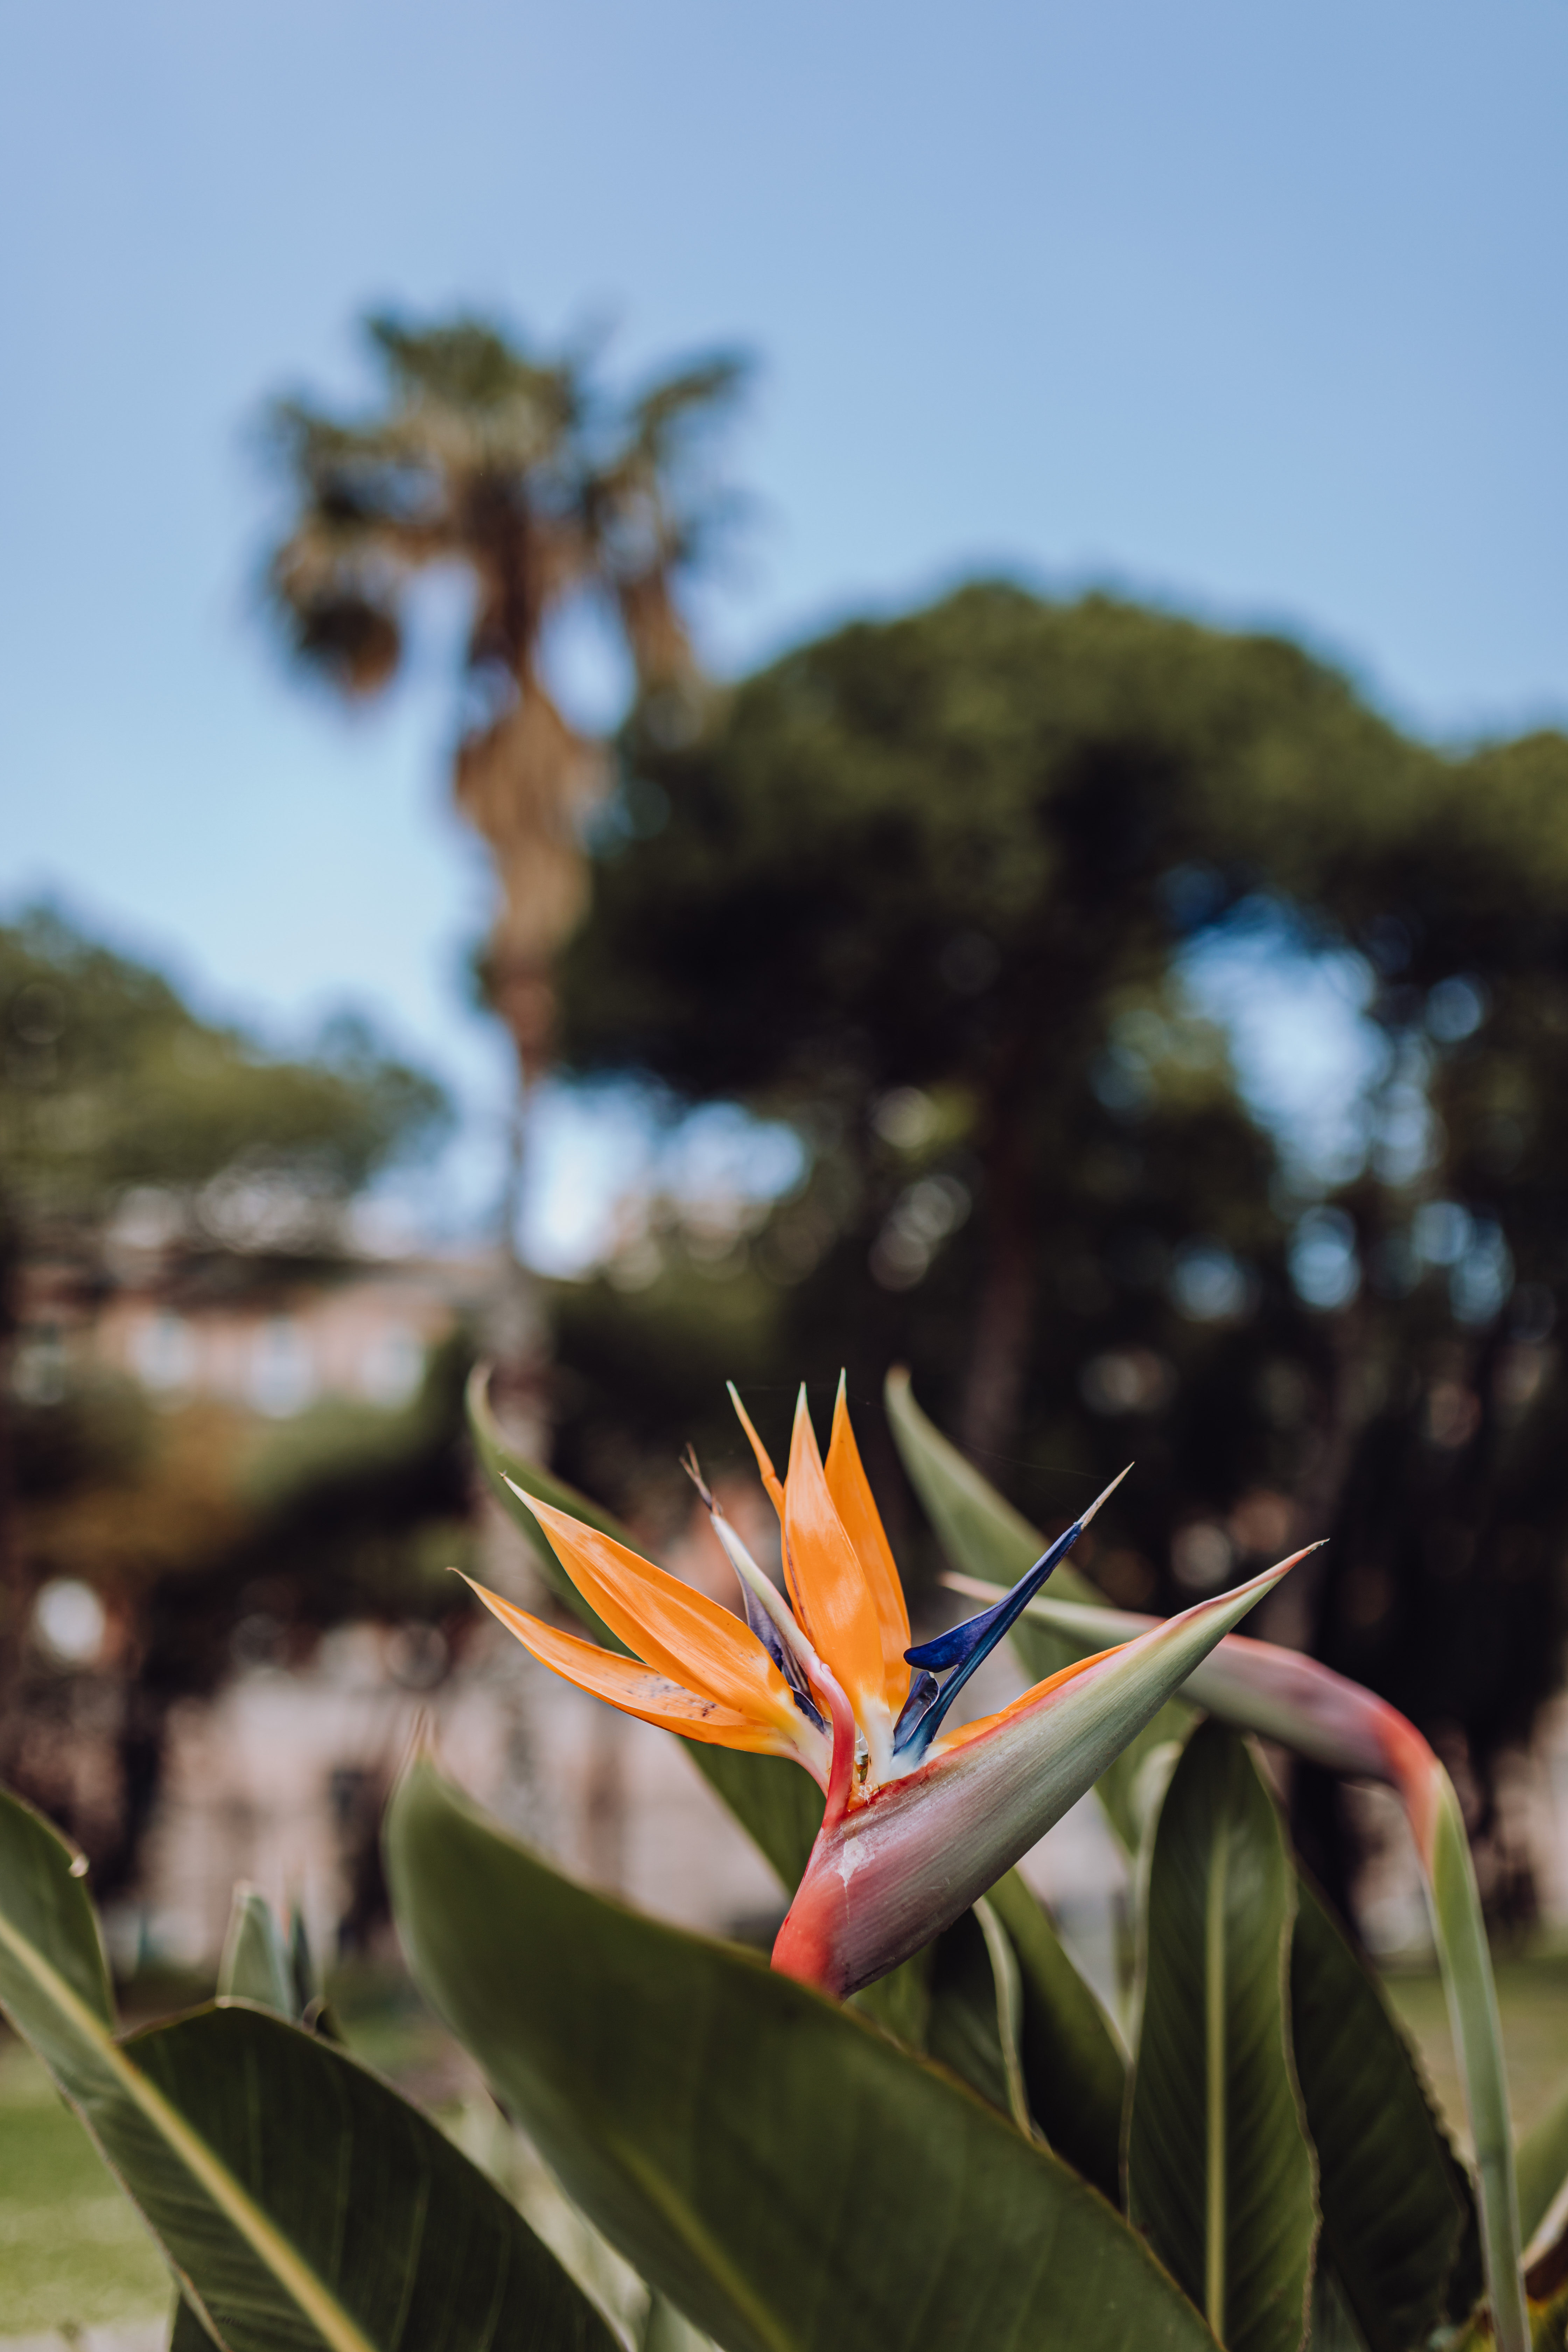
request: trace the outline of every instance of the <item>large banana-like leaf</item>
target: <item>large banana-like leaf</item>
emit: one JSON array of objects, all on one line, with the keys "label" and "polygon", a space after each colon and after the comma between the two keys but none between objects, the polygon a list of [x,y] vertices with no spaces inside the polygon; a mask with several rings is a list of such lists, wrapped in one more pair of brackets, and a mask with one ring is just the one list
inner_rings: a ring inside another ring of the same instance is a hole
[{"label": "large banana-like leaf", "polygon": [[[1522,2273],[1511,2128],[1495,1986],[1473,1866],[1457,1794],[1439,1760],[1416,1728],[1375,1695],[1297,1654],[1264,1643],[1231,1636],[1213,1650],[1187,1680],[1181,1696],[1233,1726],[1262,1734],[1336,1771],[1383,1780],[1397,1791],[1409,1820],[1423,1875],[1470,2125],[1490,2320],[1500,2352],[1527,2352],[1531,2338]],[[938,1496],[955,1490],[961,1469],[970,1495],[965,1515],[950,1517],[954,1547],[985,1519],[973,1495],[985,1484],[923,1420],[896,1380],[889,1384],[889,1412],[912,1479],[935,1517]],[[1049,1594],[1036,1599],[1021,1621],[1047,1639],[1050,1658],[1084,1656],[1155,1622],[1080,1601],[1058,1571]],[[1157,1717],[1100,1784],[1112,1824],[1137,1824],[1139,1780],[1165,1726]],[[1013,1570],[1000,1560],[985,1567],[977,1550],[958,1582],[979,1598],[994,1600]]]},{"label": "large banana-like leaf", "polygon": [[1048,1915],[1016,1870],[993,1885],[988,1895],[910,1960],[852,1998],[852,2006],[871,2016],[909,2047],[941,2061],[1004,2114],[1026,2110],[1028,2126],[1113,2202],[1120,2203],[1120,2140],[1127,2063],[1114,2031],[1064,1948]]},{"label": "large banana-like leaf", "polygon": [[929,1947],[929,2006],[923,2047],[925,2054],[953,2072],[991,2105],[1032,2137],[1034,2126],[1023,2074],[1021,2046],[1021,1989],[1016,1956],[994,1914],[984,1915],[977,1903]]},{"label": "large banana-like leaf", "polygon": [[1011,1943],[1017,1964],[1021,1999],[1019,2050],[1030,2112],[1047,2143],[1114,2202],[1120,2201],[1120,2137],[1127,2071],[1123,2052],[1097,2000],[1068,1957],[1048,1916],[1016,1871],[994,1884],[985,1899]]},{"label": "large banana-like leaf", "polygon": [[[792,1762],[683,1739],[693,1762],[756,1843],[788,1894],[795,1891],[824,1815],[823,1794],[806,1774]],[[488,1402],[486,1367],[471,1375],[468,1393],[468,1420],[479,1461],[497,1502],[527,1540],[552,1591],[603,1645],[624,1653],[626,1645],[615,1637],[565,1575],[536,1517],[517,1501],[507,1481],[602,1530],[646,1559],[646,1549],[615,1517],[509,1446]]]},{"label": "large banana-like leaf", "polygon": [[176,2305],[171,2333],[169,2352],[211,2352],[216,2339],[210,2334],[192,2306],[182,2298]]},{"label": "large banana-like leaf", "polygon": [[1296,1885],[1275,1806],[1243,1741],[1212,1722],[1191,1738],[1162,1803],[1150,1861],[1142,2011],[1127,2132],[1129,2211],[1232,2352],[1298,2352],[1307,2328],[1316,2230],[1312,2158],[1291,2073],[1286,1973]]},{"label": "large banana-like leaf", "polygon": [[1077,2352],[1214,2347],[1204,2322],[1120,2217],[1073,2172],[937,2069],[903,2052],[851,2011],[768,1969],[757,1957],[639,1917],[566,1881],[484,1819],[422,1759],[404,1777],[388,1814],[387,1856],[396,1913],[417,1980],[541,2147],[568,2192],[653,2285],[729,2352],[926,2352],[931,2346],[1072,2345]]},{"label": "large banana-like leaf", "polygon": [[711,2352],[712,2340],[692,2326],[666,2298],[656,2294],[652,2299],[641,2340],[640,2352]]},{"label": "large banana-like leaf", "polygon": [[[1433,2113],[1411,2053],[1375,1980],[1311,1886],[1300,1879],[1290,1969],[1292,2037],[1297,2075],[1317,2158],[1325,2252],[1371,2352],[1404,2352],[1426,2340],[1444,2317],[1464,2317],[1481,2285],[1472,2239],[1474,2214],[1469,2187]],[[1462,2281],[1453,2277],[1462,2247],[1471,2255]]]},{"label": "large banana-like leaf", "polygon": [[1307,2352],[1371,2352],[1343,2291],[1329,2263],[1320,2257],[1313,2281],[1311,2319]]},{"label": "large banana-like leaf", "polygon": [[0,2007],[42,2057],[159,2240],[188,2305],[175,2337],[197,2344],[204,2331],[226,2352],[484,2352],[504,2341],[546,2352],[614,2352],[610,2332],[508,2203],[423,2115],[333,2047],[246,2003],[216,2008],[119,2040],[96,1920],[72,1853],[40,1815],[0,1791]]},{"label": "large banana-like leaf", "polygon": [[[1002,1589],[1011,1587],[1046,1550],[1047,1538],[1015,1509],[933,1425],[915,1402],[907,1371],[896,1367],[888,1376],[883,1389],[887,1415],[903,1465],[952,1567]],[[1194,1711],[1181,1698],[1172,1698],[1126,1747],[1095,1784],[1095,1792],[1117,1836],[1129,1854],[1137,1853],[1142,1827],[1138,1787],[1150,1754],[1186,1737]],[[1076,1628],[1058,1629],[1034,1612],[1016,1622],[1010,1638],[1032,1681],[1044,1679],[1105,1644],[1079,1638]],[[1068,1562],[1055,1569],[1047,1589],[1054,1601],[1106,1611],[1105,1596]]]}]

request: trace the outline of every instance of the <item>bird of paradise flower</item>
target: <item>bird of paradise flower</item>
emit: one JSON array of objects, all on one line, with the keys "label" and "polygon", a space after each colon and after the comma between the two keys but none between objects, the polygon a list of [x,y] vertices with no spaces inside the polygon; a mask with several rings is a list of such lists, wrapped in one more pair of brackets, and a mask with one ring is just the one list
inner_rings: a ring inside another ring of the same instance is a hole
[{"label": "bird of paradise flower", "polygon": [[479,1600],[545,1666],[624,1711],[697,1740],[795,1760],[826,1793],[823,1824],[773,1950],[773,1967],[842,1998],[887,1972],[953,1921],[1077,1801],[1230,1628],[1304,1555],[1300,1552],[1247,1583],[1062,1669],[995,1713],[956,1726],[948,1720],[954,1700],[1080,1537],[1120,1478],[1075,1519],[1003,1599],[927,1643],[913,1644],[904,1592],[856,1442],[841,1379],[826,1462],[801,1391],[783,1481],[732,1387],[731,1392],[780,1521],[786,1593],[777,1591],[689,1461],[716,1535],[739,1579],[742,1617],[597,1529],[507,1482],[535,1517],[574,1588],[631,1654],[625,1657],[551,1625],[476,1584]]}]

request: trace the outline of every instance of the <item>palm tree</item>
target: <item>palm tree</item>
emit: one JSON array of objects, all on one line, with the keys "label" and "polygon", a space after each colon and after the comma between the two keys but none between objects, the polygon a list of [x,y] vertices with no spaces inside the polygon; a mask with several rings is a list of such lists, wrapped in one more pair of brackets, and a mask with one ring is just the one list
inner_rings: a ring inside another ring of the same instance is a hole
[{"label": "palm tree", "polygon": [[297,399],[273,404],[269,439],[297,499],[295,520],[268,565],[269,597],[297,657],[353,698],[374,695],[393,679],[403,659],[411,593],[439,569],[466,574],[473,595],[453,784],[458,808],[488,845],[500,885],[500,908],[482,965],[488,994],[514,1037],[525,1090],[548,1055],[552,1014],[552,964],[586,900],[583,827],[608,787],[604,751],[570,726],[546,684],[543,642],[553,620],[574,604],[596,603],[613,616],[632,661],[642,719],[667,740],[689,732],[701,710],[701,684],[677,594],[721,514],[700,465],[711,427],[742,383],[743,362],[723,354],[673,371],[626,399],[606,394],[584,354],[536,357],[494,325],[468,316],[425,327],[378,315],[365,328],[384,383],[375,406],[348,418]]}]

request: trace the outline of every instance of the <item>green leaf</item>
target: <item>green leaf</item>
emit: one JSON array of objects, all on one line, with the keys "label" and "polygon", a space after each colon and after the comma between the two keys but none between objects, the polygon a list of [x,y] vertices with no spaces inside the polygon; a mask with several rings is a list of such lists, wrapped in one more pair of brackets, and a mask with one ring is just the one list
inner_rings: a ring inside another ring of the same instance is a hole
[{"label": "green leaf", "polygon": [[211,2336],[196,2312],[182,2296],[176,2305],[170,2338],[169,2352],[211,2352],[216,2339]]},{"label": "green leaf", "polygon": [[1517,2185],[1521,2237],[1528,2242],[1539,2230],[1561,2188],[1568,2182],[1568,2088],[1566,2084],[1550,2108],[1521,2139],[1516,2152]]},{"label": "green leaf", "polygon": [[845,2009],[769,1970],[755,1956],[643,1919],[566,1881],[488,1822],[421,1759],[401,1782],[389,1813],[386,1853],[397,1917],[419,1982],[531,2134],[569,2193],[657,2290],[731,2352],[910,2352],[918,2347],[1071,2344],[1077,2352],[1213,2347],[1207,2329],[1121,2219],[1065,2165],[1022,2137],[971,2095]]},{"label": "green leaf", "polygon": [[641,2352],[710,2352],[711,2339],[691,2326],[666,2298],[656,2294],[651,2300],[642,2336]]},{"label": "green leaf", "polygon": [[1306,2327],[1316,2225],[1311,2152],[1299,2111],[1289,2048],[1286,1983],[1295,1882],[1275,1806],[1242,1739],[1212,1721],[1196,1730],[1173,1774],[1161,1810],[1150,1864],[1141,2026],[1130,2110],[1128,2150],[1129,2211],[1162,2258],[1201,2306],[1229,2352],[1297,2352]]},{"label": "green leaf", "polygon": [[913,2050],[922,2053],[927,2051],[931,2017],[931,1981],[940,1937],[885,1976],[849,1996],[848,2005],[858,2013],[873,2018],[884,2030]]},{"label": "green leaf", "polygon": [[[905,1470],[950,1560],[969,1574],[1011,1588],[1047,1549],[1047,1538],[997,1492],[927,1417],[915,1402],[907,1370],[899,1366],[889,1371],[883,1387],[886,1413]],[[1053,1572],[1049,1588],[1058,1598],[1088,1603],[1102,1602],[1100,1592],[1066,1561]],[[1065,1647],[1057,1665],[1068,1664],[1082,1653]]]},{"label": "green leaf", "polygon": [[[1259,1643],[1218,1644],[1188,1678],[1185,1690],[1217,1719],[1270,1737],[1331,1769],[1382,1779],[1397,1790],[1411,1827],[1423,1875],[1472,2139],[1479,2234],[1498,2352],[1529,2352],[1531,2326],[1522,2275],[1512,2136],[1497,1997],[1480,1901],[1461,1809],[1447,1773],[1415,1727],[1371,1693],[1305,1658]],[[1028,1610],[1054,1633],[1076,1631],[1086,1638],[1116,1640],[1117,1612],[1039,1600]]]},{"label": "green leaf", "polygon": [[[789,1894],[796,1887],[823,1816],[824,1796],[805,1772],[789,1761],[683,1739],[693,1763],[753,1839]],[[538,1520],[517,1499],[507,1481],[586,1522],[647,1559],[646,1548],[609,1513],[510,1448],[488,1403],[488,1369],[477,1366],[468,1387],[468,1413],[474,1444],[492,1493],[513,1523],[525,1534],[552,1591],[602,1644],[625,1655],[627,1646],[614,1636],[572,1583],[548,1543]]]},{"label": "green leaf", "polygon": [[300,2015],[291,1954],[264,1895],[253,1886],[242,1883],[237,1885],[217,1979],[217,1995],[247,2000],[295,2022]]},{"label": "green leaf", "polygon": [[1429,1831],[1428,1901],[1455,2048],[1465,2089],[1474,2158],[1486,2282],[1498,2352],[1527,2352],[1531,2335],[1523,2275],[1510,2115],[1496,1987],[1472,1859],[1459,1801],[1446,1770],[1433,1759],[1430,1765],[1433,1801]]},{"label": "green leaf", "polygon": [[1309,2352],[1370,2352],[1344,2292],[1335,2275],[1331,2263],[1321,2258],[1314,2275],[1311,2300],[1311,2322],[1308,2341]]},{"label": "green leaf", "polygon": [[221,2006],[116,2041],[95,1921],[68,1847],[32,1810],[0,1791],[0,2005],[41,2056],[159,2239],[184,2294],[226,2352],[276,2352],[284,2345],[317,2352],[390,2352],[414,2345],[476,2352],[510,2340],[555,2352],[614,2352],[610,2333],[508,2203],[426,2117],[342,2053],[265,2011],[241,2003]]},{"label": "green leaf", "polygon": [[[1048,1915],[1016,1871],[1010,1871],[983,1898],[989,1920],[978,1905],[907,1963],[853,1997],[852,2005],[909,2045],[946,2065],[1002,2113],[1026,2113],[1036,2133],[1114,2203],[1121,2203],[1120,2141],[1127,2069],[1121,2042],[1062,1945]],[[1010,1948],[1010,1969],[994,1947],[999,1935]],[[1005,2000],[1016,2000],[1016,2015],[1005,2024],[1001,2012]]]},{"label": "green leaf", "polygon": [[[1002,1588],[1012,1587],[1047,1549],[1047,1538],[1020,1515],[933,1425],[913,1400],[908,1372],[898,1367],[886,1377],[885,1409],[904,1467],[952,1564],[965,1573]],[[1145,1762],[1152,1753],[1186,1738],[1194,1712],[1184,1700],[1172,1699],[1101,1774],[1095,1790],[1117,1835],[1129,1853],[1137,1852],[1142,1832],[1138,1790]],[[1104,1645],[1094,1638],[1080,1637],[1026,1615],[1014,1628],[1010,1638],[1032,1682],[1044,1679]],[[1066,1561],[1053,1571],[1048,1589],[1054,1601],[1106,1609],[1103,1594]]]},{"label": "green leaf", "polygon": [[1446,2290],[1473,2212],[1469,2189],[1430,2106],[1413,2058],[1378,1985],[1309,1882],[1299,1880],[1290,1970],[1293,2048],[1301,2097],[1318,2160],[1323,2246],[1370,2352],[1404,2352],[1425,2339],[1450,2310]]},{"label": "green leaf", "polygon": [[[928,1992],[929,2009],[923,2046],[926,2056],[948,2068],[992,2106],[1026,2132],[1031,2129],[1023,2082],[1017,2011],[1021,2004],[1016,1960],[1009,1947],[1000,1965],[982,1924],[979,1905],[964,1913],[929,1947]],[[992,1933],[1005,1937],[998,1921]]]},{"label": "green leaf", "polygon": [[1015,1870],[997,1882],[986,1897],[1009,1937],[1017,1961],[1022,1998],[1020,2053],[1030,2111],[1049,2146],[1115,2203],[1121,2203],[1120,2143],[1127,2071],[1124,2054],[1104,2012],[1063,1947],[1047,1914]]}]

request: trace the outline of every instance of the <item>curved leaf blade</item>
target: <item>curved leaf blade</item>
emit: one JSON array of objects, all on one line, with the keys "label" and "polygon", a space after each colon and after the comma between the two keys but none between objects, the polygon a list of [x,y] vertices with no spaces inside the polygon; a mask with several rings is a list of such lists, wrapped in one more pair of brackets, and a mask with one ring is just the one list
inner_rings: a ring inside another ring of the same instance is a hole
[{"label": "curved leaf blade", "polygon": [[172,2326],[168,2352],[211,2352],[216,2342],[193,2307],[182,2297],[176,2305]]},{"label": "curved leaf blade", "polygon": [[[512,2207],[427,2118],[342,2052],[261,2011],[237,2003],[207,2010],[129,2039],[124,2055],[199,2147],[209,2202],[194,2205],[189,2183],[122,2109],[93,2117],[103,2143],[230,2352],[261,2352],[305,2318],[325,2343],[400,2352],[408,2346],[488,2348],[510,2341],[566,2352],[612,2352],[612,2333]],[[312,2308],[243,2210],[244,2202],[316,2284],[319,2300]]]},{"label": "curved leaf blade", "polygon": [[924,1962],[928,2005],[921,2053],[942,2065],[1026,2134],[1032,2130],[1022,2072],[1018,2010],[1022,2003],[1016,1963],[1009,1943],[1004,1956],[994,1939],[1005,1934],[996,1920],[988,1937],[978,1904],[952,1925],[918,1958]]},{"label": "curved leaf blade", "polygon": [[68,1849],[38,1814],[0,1791],[0,2006],[42,2057],[160,2241],[191,2309],[176,2324],[176,2341],[199,2342],[203,2328],[226,2351],[395,2352],[414,2341],[447,2352],[488,2352],[503,2320],[515,2341],[548,2352],[614,2352],[609,2331],[506,2201],[424,2116],[335,2048],[250,2005],[219,2006],[118,2042],[93,1969],[97,1927]]},{"label": "curved leaf blade", "polygon": [[[907,1371],[896,1367],[887,1377],[883,1391],[887,1415],[904,1467],[952,1566],[1001,1590],[1014,1584],[1043,1553],[1047,1539],[1005,1500],[930,1421],[915,1402]],[[1129,1853],[1136,1853],[1142,1830],[1136,1792],[1144,1762],[1152,1750],[1186,1738],[1194,1712],[1184,1701],[1173,1697],[1101,1774],[1094,1788],[1118,1838]],[[1044,1679],[1106,1645],[1027,1612],[1013,1628],[1009,1637],[1031,1681]],[[1053,1571],[1047,1589],[1053,1601],[1108,1611],[1103,1594],[1066,1561]]]},{"label": "curved leaf blade", "polygon": [[[1187,1696],[1219,1718],[1274,1738],[1332,1769],[1384,1780],[1398,1790],[1415,1836],[1470,2124],[1486,2275],[1500,2352],[1526,2352],[1530,2342],[1513,2149],[1495,1984],[1462,1815],[1447,1776],[1415,1727],[1371,1694],[1311,1662],[1268,1644],[1243,1640],[1221,1644],[1187,1682]],[[892,1384],[888,1412],[913,1482],[940,1526],[943,1495],[954,1545],[1005,1541],[1014,1515]],[[1037,1598],[1026,1614],[1046,1644],[1030,1654],[1053,1661],[1079,1654],[1130,1636],[1131,1625],[1152,1622],[1079,1601],[1059,1570],[1055,1598]],[[1098,1786],[1108,1814],[1126,1843],[1137,1824],[1137,1780],[1151,1748],[1177,1719],[1152,1725],[1120,1756]],[[985,1585],[1013,1574],[1007,1556],[993,1551],[994,1563],[973,1589],[980,1598],[1000,1597]]]},{"label": "curved leaf blade", "polygon": [[266,1899],[257,1888],[243,1883],[237,1885],[217,1979],[218,1996],[244,1999],[296,2022],[300,2013],[291,1954]]},{"label": "curved leaf blade", "polygon": [[1232,2352],[1297,2352],[1306,2330],[1316,2230],[1311,2150],[1300,2118],[1289,2058],[1286,1981],[1295,1883],[1274,1804],[1243,1741],[1212,1722],[1194,1733],[1173,1777],[1159,1816],[1150,1864],[1142,2023],[1134,2065],[1128,2141],[1129,2210]]},{"label": "curved leaf blade", "polygon": [[1128,2070],[1124,2053],[1098,2000],[1067,1952],[1047,1911],[1016,1871],[995,1883],[986,1898],[1008,1937],[1017,1961],[1022,1999],[1018,2047],[1030,2110],[1047,2144],[1115,2204],[1121,2203],[1120,2142]]},{"label": "curved leaf blade", "polygon": [[[1451,2309],[1447,2289],[1474,2212],[1469,2189],[1432,2109],[1406,2042],[1375,1980],[1310,1884],[1299,1877],[1290,1965],[1292,2037],[1298,2080],[1318,2163],[1324,2252],[1371,2352],[1402,2352],[1425,2339]],[[1478,2275],[1463,2308],[1480,2288]]]},{"label": "curved leaf blade", "polygon": [[[1016,1871],[1010,1871],[982,1898],[992,1917],[982,1925],[977,1905],[899,1969],[853,1996],[852,2004],[911,2048],[947,2066],[999,2111],[1017,2116],[1020,2090],[1035,2133],[1117,2206],[1121,2202],[1120,2142],[1128,2065],[1115,2032],[1062,1944],[1048,1914]],[[996,1937],[1009,1947],[1016,2012],[1004,2026]]]},{"label": "curved leaf blade", "polygon": [[1072,2343],[1079,2352],[1213,2347],[1205,2326],[1120,2218],[1061,2161],[1034,2146],[965,2091],[847,2011],[769,1970],[756,1957],[637,1917],[564,1880],[494,1827],[421,1760],[400,1783],[388,1818],[387,1857],[399,1922],[420,1984],[522,2119],[573,2198],[660,2293],[731,2352],[919,2352],[933,2344]]},{"label": "curved leaf blade", "polygon": [[[884,1382],[884,1405],[902,1465],[952,1565],[1005,1588],[1014,1585],[1042,1555],[1047,1539],[985,1479],[916,1404],[907,1370],[895,1366]],[[1066,1561],[1054,1570],[1049,1584],[1054,1597],[1088,1604],[1103,1602],[1100,1591]],[[1048,1673],[1085,1654],[1066,1647]]]}]

